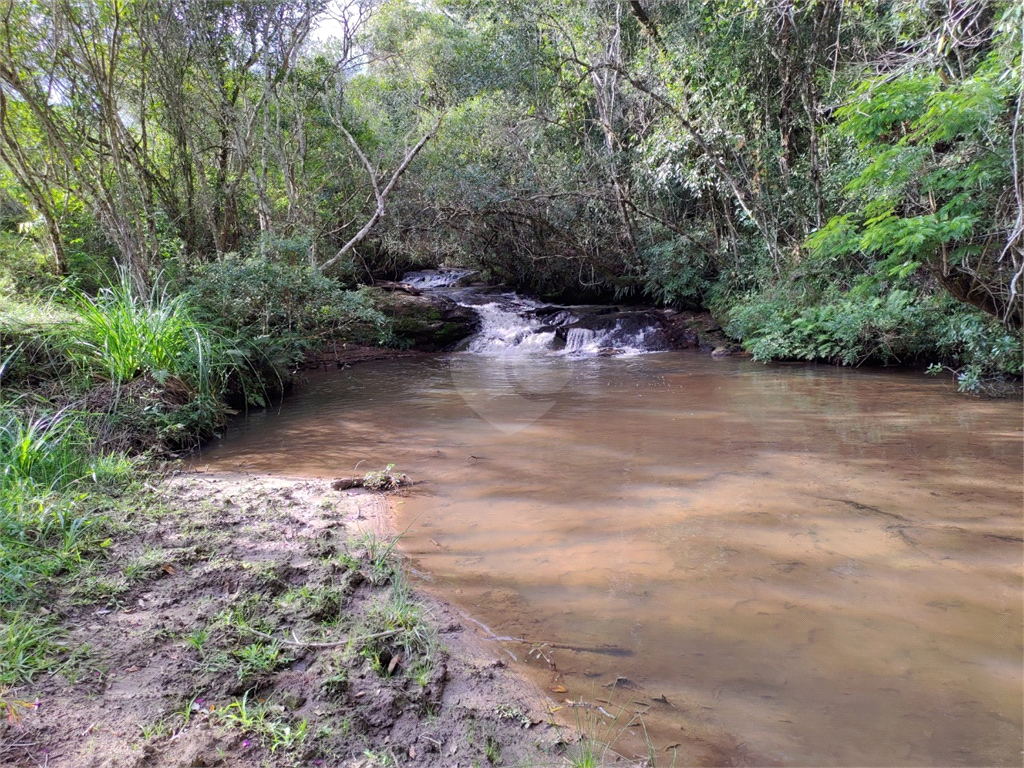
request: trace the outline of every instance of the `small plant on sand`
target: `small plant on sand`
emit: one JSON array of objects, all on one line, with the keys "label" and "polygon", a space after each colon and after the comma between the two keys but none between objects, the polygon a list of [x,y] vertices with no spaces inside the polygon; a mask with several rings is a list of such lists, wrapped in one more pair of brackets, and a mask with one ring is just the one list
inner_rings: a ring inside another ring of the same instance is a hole
[{"label": "small plant on sand", "polygon": [[9,724],[17,725],[21,723],[27,713],[36,708],[37,702],[28,701],[18,698],[13,695],[13,689],[2,686],[0,686],[0,720],[6,720]]},{"label": "small plant on sand", "polygon": [[227,652],[221,650],[203,654],[202,662],[200,668],[205,674],[218,675],[230,669],[235,666]]},{"label": "small plant on sand", "polygon": [[369,490],[380,491],[390,491],[409,484],[409,477],[403,473],[395,472],[395,464],[389,464],[382,470],[368,472],[363,479],[363,487]]},{"label": "small plant on sand", "polygon": [[[567,702],[572,709],[575,717],[575,729],[579,738],[570,746],[566,756],[572,768],[599,768],[605,765],[615,757],[613,746],[618,739],[635,722],[623,708],[616,716],[581,699]],[[629,722],[624,727],[619,720],[625,716]]]},{"label": "small plant on sand", "polygon": [[262,642],[255,642],[233,653],[238,661],[238,680],[246,680],[260,677],[272,672],[282,665],[291,660],[287,657],[283,656],[279,645],[275,642],[266,643]]},{"label": "small plant on sand", "polygon": [[204,654],[204,650],[210,634],[208,628],[202,627],[194,630],[184,637],[186,643],[202,655]]},{"label": "small plant on sand", "polygon": [[[618,763],[621,758],[614,750],[616,743],[628,732],[641,732],[647,748],[647,758],[643,765],[654,767],[661,765],[660,756],[649,737],[642,716],[631,712],[624,707],[620,707],[614,715],[603,708],[581,699],[574,702],[566,702],[575,712],[575,730],[579,735],[577,741],[570,746],[566,757],[573,768],[597,768]],[[670,766],[676,766],[676,755],[673,751]]]},{"label": "small plant on sand", "polygon": [[254,732],[260,728],[266,717],[266,709],[259,703],[250,703],[249,698],[250,691],[246,691],[242,698],[229,704],[220,711],[219,718],[226,724],[238,727],[244,730]]},{"label": "small plant on sand", "polygon": [[325,676],[320,684],[320,690],[329,698],[340,700],[349,689],[349,669],[342,659],[333,658],[325,664]]},{"label": "small plant on sand", "polygon": [[416,685],[423,689],[429,684],[434,671],[434,667],[430,659],[425,659],[420,662],[415,664],[410,668],[409,675]]},{"label": "small plant on sand", "polygon": [[599,768],[602,764],[603,755],[605,750],[604,746],[584,735],[571,752],[569,757],[572,768]]},{"label": "small plant on sand", "polygon": [[369,766],[376,768],[396,768],[399,764],[397,759],[391,752],[367,750],[364,750],[363,756],[367,759]]},{"label": "small plant on sand", "polygon": [[303,719],[294,725],[275,718],[275,708],[264,702],[251,703],[249,696],[251,691],[247,691],[240,700],[234,701],[219,712],[219,720],[226,725],[236,727],[261,739],[265,746],[273,753],[280,749],[290,749],[303,743],[307,737],[308,722]]},{"label": "small plant on sand", "polygon": [[160,718],[160,719],[148,725],[144,725],[140,726],[141,734],[143,741],[158,741],[172,736],[175,732],[167,718]]},{"label": "small plant on sand", "polygon": [[390,587],[385,594],[376,598],[364,614],[358,631],[359,643],[351,648],[350,652],[359,654],[370,661],[375,671],[382,676],[392,676],[400,667],[426,686],[432,672],[432,657],[436,644],[435,632],[423,615],[424,606],[415,599],[401,569],[395,571]]},{"label": "small plant on sand", "polygon": [[210,712],[203,707],[204,701],[201,693],[197,693],[188,700],[184,702],[181,708],[172,713],[181,720],[182,728],[187,727],[191,722],[193,718],[200,715],[205,717]]},{"label": "small plant on sand", "polygon": [[336,568],[342,571],[358,571],[361,566],[361,561],[356,555],[348,551],[340,552],[336,557]]},{"label": "small plant on sand", "polygon": [[87,680],[99,681],[105,678],[109,670],[109,665],[105,663],[89,644],[83,644],[72,648],[60,664],[58,670],[69,684],[74,685]]},{"label": "small plant on sand", "polygon": [[265,600],[263,596],[257,593],[238,598],[230,607],[220,612],[215,619],[215,624],[233,633],[239,634],[244,633],[251,629],[259,631],[268,632],[274,628],[272,623],[265,613],[266,609]]},{"label": "small plant on sand", "polygon": [[501,757],[501,746],[499,741],[493,735],[487,735],[485,739],[485,754],[487,761],[493,765],[499,764]]},{"label": "small plant on sand", "polygon": [[313,600],[315,596],[314,591],[309,585],[305,584],[289,590],[277,598],[277,603],[283,608],[301,607]]},{"label": "small plant on sand", "polygon": [[273,753],[280,749],[289,749],[303,743],[306,739],[308,728],[308,721],[304,719],[293,725],[281,722],[271,721],[265,736],[268,748]]},{"label": "small plant on sand", "polygon": [[146,549],[141,555],[140,555],[124,565],[121,570],[122,575],[127,582],[134,583],[150,580],[154,580],[165,574],[173,573],[173,567],[167,564],[168,554],[165,550],[157,548]]},{"label": "small plant on sand", "polygon": [[395,549],[401,537],[394,537],[389,540],[382,539],[366,531],[355,544],[356,550],[361,552],[368,568],[363,572],[369,582],[378,587],[393,582],[401,577],[401,567]]}]

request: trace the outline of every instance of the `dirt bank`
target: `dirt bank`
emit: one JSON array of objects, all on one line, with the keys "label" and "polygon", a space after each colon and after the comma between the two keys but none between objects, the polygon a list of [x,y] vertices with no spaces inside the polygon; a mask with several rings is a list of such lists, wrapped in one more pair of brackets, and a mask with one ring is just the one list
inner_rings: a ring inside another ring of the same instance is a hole
[{"label": "dirt bank", "polygon": [[0,723],[0,765],[105,768],[148,766],[530,766],[579,764],[579,747],[568,730],[550,723],[552,702],[505,667],[500,647],[477,636],[470,623],[441,602],[411,591],[390,541],[390,505],[384,496],[364,490],[334,491],[327,482],[250,475],[180,474],[147,484],[139,495],[107,511],[119,530],[106,549],[107,556],[68,586],[48,609],[60,616],[67,661],[60,669],[4,696],[32,704],[20,710],[20,721]]}]

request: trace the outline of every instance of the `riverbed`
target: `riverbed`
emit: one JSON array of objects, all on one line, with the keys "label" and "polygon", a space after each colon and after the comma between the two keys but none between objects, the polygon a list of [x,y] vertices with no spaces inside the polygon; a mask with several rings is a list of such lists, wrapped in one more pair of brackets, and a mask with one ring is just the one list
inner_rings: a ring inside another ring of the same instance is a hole
[{"label": "riverbed", "polygon": [[505,655],[545,688],[556,705],[629,755],[655,749],[661,764],[694,764],[857,765],[1020,765],[1022,745],[1022,404],[959,397],[949,382],[915,373],[777,365],[678,351],[615,357],[459,354],[365,364],[331,373],[315,373],[280,409],[248,414],[196,462],[213,468],[324,477],[358,474],[393,464],[419,482],[396,506],[403,547],[426,588],[454,603],[504,641]]}]

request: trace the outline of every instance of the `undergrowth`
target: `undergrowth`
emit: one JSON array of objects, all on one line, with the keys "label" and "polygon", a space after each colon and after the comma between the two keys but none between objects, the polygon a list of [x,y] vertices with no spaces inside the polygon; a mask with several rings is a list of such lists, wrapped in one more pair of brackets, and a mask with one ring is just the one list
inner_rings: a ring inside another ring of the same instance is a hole
[{"label": "undergrowth", "polygon": [[179,276],[184,298],[193,309],[195,316],[224,329],[269,384],[286,380],[307,351],[326,341],[340,339],[368,344],[385,344],[391,341],[391,322],[373,304],[370,293],[364,290],[349,290],[310,267],[276,262],[262,256],[247,258],[232,258],[195,267]]},{"label": "undergrowth", "polygon": [[92,442],[81,415],[64,411],[55,413],[9,410],[0,419],[0,688],[31,682],[33,675],[56,668],[64,653],[57,630],[47,615],[38,611],[61,579],[73,577],[92,554],[100,552],[108,545],[106,519],[97,509],[96,499],[105,490],[127,482],[134,464],[124,456],[113,455],[99,456],[92,452]]},{"label": "undergrowth", "polygon": [[230,407],[262,406],[286,389],[307,351],[328,340],[382,343],[390,339],[390,322],[373,305],[368,293],[350,290],[310,268],[255,257],[174,269],[174,279],[158,273],[149,288],[136,285],[126,270],[116,271],[111,282],[87,293],[76,285],[95,282],[77,275],[35,294],[10,292],[11,280],[0,288],[0,385],[41,398],[54,409],[69,405],[101,415],[107,444],[163,452],[190,447],[213,436],[226,422]]},{"label": "undergrowth", "polygon": [[787,290],[775,293],[752,292],[736,300],[725,312],[727,333],[739,339],[756,360],[818,360],[846,365],[877,364],[909,364],[945,366],[957,372],[960,391],[982,391],[987,381],[1004,375],[1020,376],[1022,368],[1021,338],[999,325],[996,321],[945,296],[924,294],[911,288],[896,288],[880,294],[834,289],[804,297]]},{"label": "undergrowth", "polygon": [[122,434],[123,438],[105,441],[127,447],[175,448],[211,434],[225,420],[226,408],[221,397],[230,379],[251,380],[248,363],[213,326],[196,321],[185,301],[158,287],[141,296],[124,273],[119,282],[93,296],[68,288],[45,299],[23,301],[7,297],[0,301],[0,396],[5,408],[17,410],[29,402],[36,411],[77,411],[76,422],[88,422],[89,433]]}]

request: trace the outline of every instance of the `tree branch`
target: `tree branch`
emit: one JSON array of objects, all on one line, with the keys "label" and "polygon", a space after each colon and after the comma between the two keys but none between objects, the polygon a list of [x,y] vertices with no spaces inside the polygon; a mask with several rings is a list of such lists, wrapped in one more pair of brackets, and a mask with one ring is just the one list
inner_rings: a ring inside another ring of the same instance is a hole
[{"label": "tree branch", "polygon": [[349,131],[337,120],[338,126],[352,146],[368,173],[376,202],[376,207],[374,212],[364,225],[335,255],[320,266],[321,271],[327,271],[336,265],[358,244],[365,239],[384,215],[386,200],[401,177],[426,143],[434,136],[441,125],[447,112],[442,112],[431,129],[426,132],[412,149],[407,151],[402,161],[392,174],[390,179],[384,188],[380,189],[376,171]]}]

